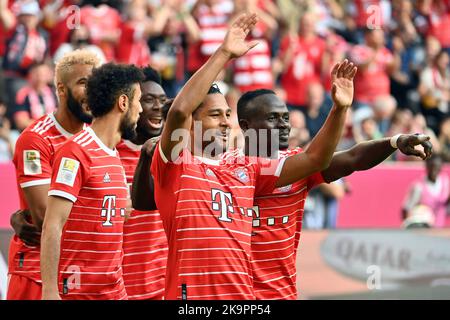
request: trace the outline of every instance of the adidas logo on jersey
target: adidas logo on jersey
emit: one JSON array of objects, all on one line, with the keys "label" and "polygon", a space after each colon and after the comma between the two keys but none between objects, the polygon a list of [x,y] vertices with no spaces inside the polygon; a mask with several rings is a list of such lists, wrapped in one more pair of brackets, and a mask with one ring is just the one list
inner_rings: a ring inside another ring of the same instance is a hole
[{"label": "adidas logo on jersey", "polygon": [[212,177],[216,177],[213,171],[209,168],[207,168],[206,171],[206,175]]},{"label": "adidas logo on jersey", "polygon": [[110,177],[108,173],[107,172],[104,176],[103,181],[103,183],[110,183],[111,181]]}]

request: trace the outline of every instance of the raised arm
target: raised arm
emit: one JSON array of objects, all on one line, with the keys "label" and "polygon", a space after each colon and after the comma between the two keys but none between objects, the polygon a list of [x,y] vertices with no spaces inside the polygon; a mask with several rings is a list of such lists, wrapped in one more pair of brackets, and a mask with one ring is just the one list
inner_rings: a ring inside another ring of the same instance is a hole
[{"label": "raised arm", "polygon": [[[330,166],[321,173],[326,182],[331,182],[343,177],[351,174],[356,171],[362,171],[370,169],[379,164],[397,150],[391,144],[391,137],[382,139],[369,141],[359,143],[350,149],[345,151],[335,153],[332,159]],[[404,134],[399,136],[396,143],[399,150],[406,155],[416,156],[424,159],[428,158],[432,152],[432,145],[429,141],[430,137],[425,135]],[[414,148],[419,145],[423,146],[423,151]]]},{"label": "raised arm", "polygon": [[42,300],[60,300],[58,285],[58,269],[60,257],[60,251],[62,231],[71,211],[73,204],[70,200],[56,196],[48,196],[48,203],[43,228],[41,243],[41,262],[42,292]]},{"label": "raised arm", "polygon": [[160,137],[156,137],[150,139],[144,143],[143,148],[142,146],[140,157],[134,174],[131,195],[132,203],[132,207],[137,210],[144,211],[156,210],[157,208],[154,196],[154,183],[150,172],[150,168],[155,147]]},{"label": "raised arm", "polygon": [[278,187],[287,185],[321,171],[329,166],[334,152],[342,134],[347,110],[351,105],[353,98],[353,79],[357,72],[357,68],[346,60],[344,62],[336,64],[332,71],[332,92],[333,106],[324,124],[307,149],[302,153],[287,158],[285,162],[279,178],[276,185]]},{"label": "raised arm", "polygon": [[163,153],[167,159],[175,161],[179,154],[172,155],[172,151],[179,141],[174,141],[171,138],[173,131],[179,129],[191,130],[192,113],[199,107],[212,84],[216,79],[220,72],[232,58],[244,55],[246,53],[257,44],[258,41],[246,42],[245,39],[251,29],[253,28],[257,21],[256,15],[242,14],[230,26],[223,43],[202,67],[189,79],[175,99],[169,111],[165,125],[162,133],[160,145]]}]

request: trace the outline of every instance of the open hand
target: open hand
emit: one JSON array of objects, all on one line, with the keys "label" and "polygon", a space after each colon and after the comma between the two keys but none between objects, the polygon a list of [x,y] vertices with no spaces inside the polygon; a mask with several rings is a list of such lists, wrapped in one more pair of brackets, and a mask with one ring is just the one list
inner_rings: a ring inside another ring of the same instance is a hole
[{"label": "open hand", "polygon": [[357,71],[357,67],[346,59],[342,62],[336,64],[333,68],[331,72],[332,80],[332,99],[334,103],[337,107],[350,107],[352,103],[354,94],[353,80],[355,76]]},{"label": "open hand", "polygon": [[258,20],[256,14],[251,14],[243,13],[236,18],[232,23],[225,37],[224,41],[221,46],[222,51],[228,55],[232,58],[239,57],[246,54],[247,52],[258,44],[258,41],[252,41],[248,42],[245,40],[250,31],[253,29]]}]

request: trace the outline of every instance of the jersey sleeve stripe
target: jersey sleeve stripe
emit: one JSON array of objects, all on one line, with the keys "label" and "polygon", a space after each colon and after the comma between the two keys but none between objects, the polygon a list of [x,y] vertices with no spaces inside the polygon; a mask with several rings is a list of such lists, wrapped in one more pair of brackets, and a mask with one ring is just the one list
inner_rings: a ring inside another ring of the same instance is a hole
[{"label": "jersey sleeve stripe", "polygon": [[51,179],[38,179],[40,180],[35,180],[22,183],[20,185],[21,188],[25,188],[33,186],[44,185],[49,184],[51,183]]},{"label": "jersey sleeve stripe", "polygon": [[285,162],[285,160],[288,158],[285,158],[281,159],[278,165],[274,175],[277,177],[281,176],[280,175]]},{"label": "jersey sleeve stripe", "polygon": [[66,192],[58,190],[50,190],[48,193],[49,196],[57,196],[62,197],[69,200],[73,202],[76,202],[77,198],[74,196]]}]

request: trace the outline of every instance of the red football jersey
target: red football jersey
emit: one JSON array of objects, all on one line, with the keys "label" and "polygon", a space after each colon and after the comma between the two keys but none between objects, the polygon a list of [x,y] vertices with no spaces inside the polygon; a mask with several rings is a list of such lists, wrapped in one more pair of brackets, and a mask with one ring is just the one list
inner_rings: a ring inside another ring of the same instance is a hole
[{"label": "red football jersey", "polygon": [[80,21],[82,25],[86,25],[90,32],[90,38],[94,44],[101,48],[108,62],[115,60],[115,45],[102,39],[110,33],[120,34],[121,18],[119,12],[115,9],[105,4],[101,4],[97,8],[89,5],[81,7],[80,14]]},{"label": "red football jersey", "polygon": [[112,150],[104,145],[91,128],[87,128],[66,142],[56,153],[49,195],[63,197],[73,202],[73,206],[62,232],[59,267],[58,284],[62,299],[94,299],[103,300],[127,298],[122,276],[122,249],[123,225],[128,195],[128,189],[122,164],[116,150]]},{"label": "red football jersey", "polygon": [[121,34],[120,38],[119,43],[116,49],[116,58],[119,63],[133,64],[140,67],[144,67],[150,64],[151,60],[151,56],[144,30],[145,26],[141,24],[130,21],[126,21],[121,24]]},{"label": "red football jersey", "polygon": [[[48,114],[38,119],[25,129],[19,137],[16,144],[13,161],[16,169],[16,173],[20,202],[20,207],[22,210],[29,209],[22,189],[27,187],[50,184],[55,150],[73,135],[62,128],[60,124],[55,119],[53,114]],[[10,274],[15,274],[27,277],[37,282],[41,283],[40,270],[40,246],[28,246],[24,243],[14,234],[10,244],[8,269]]]},{"label": "red football jersey", "polygon": [[183,150],[175,162],[168,161],[158,145],[153,158],[151,170],[155,183],[155,199],[160,211],[169,246],[166,277],[165,294],[166,299],[254,299],[253,284],[251,270],[251,240],[254,194],[270,193],[274,188],[284,161],[262,159],[256,161],[240,154],[236,151],[217,161],[193,156],[187,149]]},{"label": "red football jersey", "polygon": [[281,42],[281,56],[285,55],[288,49],[293,49],[293,55],[292,60],[288,66],[286,71],[281,75],[281,83],[287,94],[287,103],[294,105],[305,106],[307,101],[307,91],[309,84],[316,82],[320,82],[321,72],[321,65],[323,53],[325,49],[325,42],[321,38],[316,37],[308,41],[299,36],[298,36],[293,39],[287,35]]},{"label": "red football jersey", "polygon": [[[296,278],[296,254],[301,230],[304,204],[309,190],[314,186],[324,181],[320,172],[290,185],[276,189],[272,192],[255,197],[255,207],[256,215],[253,221],[253,233],[251,241],[252,248],[254,287],[256,299],[297,299]],[[301,152],[300,147],[292,150],[280,152],[279,157],[284,158]]]},{"label": "red football jersey", "polygon": [[[124,255],[122,267],[123,267],[123,276],[128,297],[131,300],[153,299],[160,300],[164,298],[164,290],[167,255],[168,249],[167,240],[162,223],[159,211],[143,211],[133,210],[130,216],[124,225],[124,234],[123,245]],[[134,174],[140,155],[141,146],[136,145],[129,141],[125,140],[116,146],[124,167],[127,179],[127,183],[131,186]]]}]

